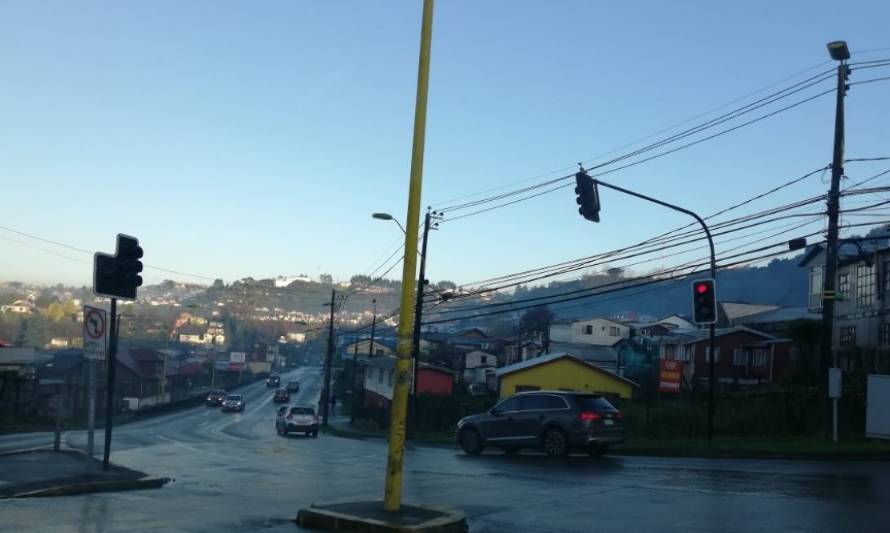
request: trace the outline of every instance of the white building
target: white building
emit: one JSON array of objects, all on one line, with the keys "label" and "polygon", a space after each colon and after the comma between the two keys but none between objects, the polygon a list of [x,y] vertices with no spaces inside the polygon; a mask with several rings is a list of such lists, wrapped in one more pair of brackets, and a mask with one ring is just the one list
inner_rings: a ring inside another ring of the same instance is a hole
[{"label": "white building", "polygon": [[585,344],[601,346],[612,346],[620,340],[630,338],[631,332],[631,327],[625,323],[605,318],[594,318],[566,323],[568,322],[560,322],[552,324],[550,328],[550,341],[578,344]]}]

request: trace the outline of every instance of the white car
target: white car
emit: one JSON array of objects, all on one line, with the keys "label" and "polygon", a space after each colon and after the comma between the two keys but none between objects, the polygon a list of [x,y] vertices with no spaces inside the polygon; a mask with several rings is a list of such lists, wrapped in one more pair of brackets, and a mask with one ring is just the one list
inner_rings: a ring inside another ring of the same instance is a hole
[{"label": "white car", "polygon": [[241,394],[230,394],[225,399],[222,404],[222,411],[236,411],[243,412],[245,407],[245,402]]}]

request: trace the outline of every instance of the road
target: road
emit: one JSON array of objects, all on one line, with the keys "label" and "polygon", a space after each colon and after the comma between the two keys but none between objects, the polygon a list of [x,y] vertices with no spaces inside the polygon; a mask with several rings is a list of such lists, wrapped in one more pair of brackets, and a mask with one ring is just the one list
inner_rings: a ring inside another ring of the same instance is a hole
[{"label": "road", "polygon": [[[672,459],[609,456],[601,458],[578,456],[555,460],[536,454],[505,456],[497,451],[470,458],[452,448],[409,447],[406,455],[404,500],[460,507],[468,514],[471,532],[533,531],[538,532],[717,531],[723,533],[777,531],[801,532],[885,531],[890,503],[890,462],[809,462],[805,461]],[[244,388],[247,411],[237,414],[199,407],[122,426],[114,431],[113,461],[159,476],[173,477],[175,482],[159,490],[55,498],[0,501],[0,531],[31,532],[109,532],[178,531],[197,532],[296,531],[291,521],[299,509],[313,502],[382,498],[386,443],[379,440],[353,440],[322,435],[315,439],[298,436],[278,437],[275,432],[271,392],[261,382]],[[304,385],[291,403],[315,403],[322,383],[319,367],[291,371],[283,379],[299,379]],[[51,434],[0,436],[0,450],[51,442]],[[82,432],[69,432],[63,437],[67,445],[82,448],[86,439]]]}]

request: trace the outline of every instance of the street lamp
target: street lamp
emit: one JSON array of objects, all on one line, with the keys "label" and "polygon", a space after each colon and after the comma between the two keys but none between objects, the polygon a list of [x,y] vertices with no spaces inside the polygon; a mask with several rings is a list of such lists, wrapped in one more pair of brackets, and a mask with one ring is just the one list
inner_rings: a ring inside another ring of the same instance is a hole
[{"label": "street lamp", "polygon": [[846,41],[835,41],[829,42],[826,46],[832,59],[838,61],[844,61],[850,59],[850,53]]},{"label": "street lamp", "polygon": [[394,221],[399,227],[404,234],[406,231],[399,221],[391,215],[387,213],[373,213],[372,218],[389,221]]}]

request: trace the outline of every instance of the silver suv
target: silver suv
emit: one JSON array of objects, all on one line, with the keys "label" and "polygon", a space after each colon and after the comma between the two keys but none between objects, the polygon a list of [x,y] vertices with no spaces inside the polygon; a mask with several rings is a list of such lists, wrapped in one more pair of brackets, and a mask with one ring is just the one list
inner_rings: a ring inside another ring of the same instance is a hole
[{"label": "silver suv", "polygon": [[556,391],[535,391],[517,394],[500,402],[487,412],[468,416],[460,420],[457,425],[457,439],[464,452],[472,455],[481,453],[486,446],[498,447],[509,454],[524,448],[543,449],[549,456],[565,456],[575,449],[581,448],[594,455],[605,453],[610,445],[624,441],[623,414],[602,396],[597,394]]}]

